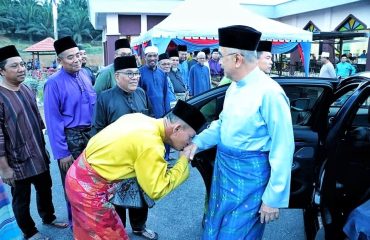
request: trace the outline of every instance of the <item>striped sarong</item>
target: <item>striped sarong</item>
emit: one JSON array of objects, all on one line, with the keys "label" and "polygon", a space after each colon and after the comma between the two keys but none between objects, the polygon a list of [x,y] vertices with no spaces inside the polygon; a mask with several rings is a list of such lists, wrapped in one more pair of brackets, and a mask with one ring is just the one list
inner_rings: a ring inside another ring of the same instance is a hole
[{"label": "striped sarong", "polygon": [[212,184],[209,199],[209,205],[205,222],[205,227],[202,239],[217,240],[221,240],[226,239],[231,240],[238,239],[261,239],[264,231],[264,224],[260,223],[258,212],[262,202],[262,196],[268,182],[270,174],[270,168],[267,152],[251,151],[230,148],[222,145],[217,145],[217,153],[212,180]]},{"label": "striped sarong", "polygon": [[4,183],[3,183],[0,178],[0,240],[14,240],[23,239],[23,236],[16,222],[11,206],[4,187]]},{"label": "striped sarong", "polygon": [[112,183],[99,176],[97,172],[88,164],[85,158],[85,151],[75,161],[68,171],[65,182],[66,192],[71,205],[74,239],[78,240],[95,239],[93,240],[110,239],[117,239],[124,240],[129,239],[122,223],[112,204],[108,202],[108,201],[111,196]]}]

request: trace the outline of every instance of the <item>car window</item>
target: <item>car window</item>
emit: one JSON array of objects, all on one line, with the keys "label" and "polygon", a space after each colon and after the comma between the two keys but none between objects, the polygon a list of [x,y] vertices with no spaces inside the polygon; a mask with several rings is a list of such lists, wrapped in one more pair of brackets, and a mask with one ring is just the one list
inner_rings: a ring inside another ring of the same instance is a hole
[{"label": "car window", "polygon": [[[314,86],[300,86],[290,85],[288,86],[282,86],[284,90],[290,101],[291,107],[291,112],[293,125],[306,125],[309,118],[315,105],[322,94],[325,88]],[[224,96],[219,96],[219,97],[211,99],[202,106],[200,110],[206,118],[207,121],[210,122],[218,119],[219,115],[222,110],[224,100]]]},{"label": "car window", "polygon": [[331,105],[329,109],[329,113],[328,115],[329,119],[329,123],[330,123],[332,118],[335,117],[338,112],[342,107],[348,99],[354,92],[356,88],[357,88],[359,84],[357,83],[353,84],[351,84],[344,87],[340,89],[335,93],[334,100]]},{"label": "car window", "polygon": [[324,90],[324,88],[315,86],[298,86],[286,85],[282,86],[286,94],[290,101],[291,109],[292,121],[293,125],[306,125],[314,107]]},{"label": "car window", "polygon": [[[354,127],[363,127],[369,129],[370,125],[370,112],[369,114],[370,108],[370,97],[369,95],[359,107],[354,118],[352,125]],[[370,138],[369,139],[370,141]]]},{"label": "car window", "polygon": [[200,108],[200,110],[205,117],[208,123],[214,120],[217,120],[222,110],[225,96],[224,95],[216,98],[214,98],[209,101]]}]

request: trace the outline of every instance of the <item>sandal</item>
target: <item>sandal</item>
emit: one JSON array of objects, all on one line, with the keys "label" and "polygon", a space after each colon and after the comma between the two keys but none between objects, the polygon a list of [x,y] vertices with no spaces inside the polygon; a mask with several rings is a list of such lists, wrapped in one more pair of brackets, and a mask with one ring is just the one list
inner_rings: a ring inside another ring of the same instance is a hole
[{"label": "sandal", "polygon": [[158,238],[158,234],[155,232],[149,229],[145,228],[141,231],[133,231],[133,234],[150,240],[157,240]]},{"label": "sandal", "polygon": [[49,223],[43,223],[46,225],[51,227],[60,228],[66,228],[70,225],[67,223],[63,222],[59,222],[55,220],[53,222]]},{"label": "sandal", "polygon": [[31,237],[26,240],[48,240],[51,238],[47,236],[42,234],[39,232],[38,232]]}]

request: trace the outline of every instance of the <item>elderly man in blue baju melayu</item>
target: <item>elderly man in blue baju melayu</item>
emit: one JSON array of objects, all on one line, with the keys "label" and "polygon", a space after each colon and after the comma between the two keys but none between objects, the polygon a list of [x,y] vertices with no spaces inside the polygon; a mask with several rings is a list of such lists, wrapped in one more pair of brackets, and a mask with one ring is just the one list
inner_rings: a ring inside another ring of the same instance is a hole
[{"label": "elderly man in blue baju melayu", "polygon": [[227,91],[223,109],[218,120],[212,122],[208,128],[194,138],[193,143],[185,149],[191,160],[198,148],[202,150],[217,145],[217,155],[215,163],[208,209],[206,217],[203,239],[262,239],[265,224],[278,218],[280,208],[288,207],[290,190],[291,168],[294,150],[294,140],[289,101],[283,90],[278,84],[259,69],[257,65],[256,49],[260,38],[261,33],[252,28],[244,26],[232,26],[219,29],[219,41],[222,58],[221,62],[225,75],[233,81]]}]

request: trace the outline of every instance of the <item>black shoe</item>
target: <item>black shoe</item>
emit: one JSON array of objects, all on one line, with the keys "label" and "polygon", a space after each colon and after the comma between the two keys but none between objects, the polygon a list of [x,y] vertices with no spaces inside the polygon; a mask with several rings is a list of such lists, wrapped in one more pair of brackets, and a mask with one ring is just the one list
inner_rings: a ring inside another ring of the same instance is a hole
[{"label": "black shoe", "polygon": [[141,231],[133,231],[133,234],[138,236],[142,236],[144,238],[152,240],[157,240],[158,238],[158,234],[155,232],[149,229],[145,228]]}]

